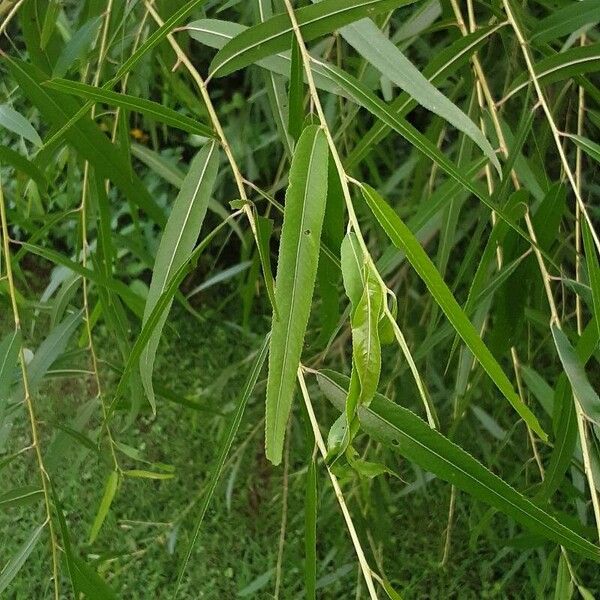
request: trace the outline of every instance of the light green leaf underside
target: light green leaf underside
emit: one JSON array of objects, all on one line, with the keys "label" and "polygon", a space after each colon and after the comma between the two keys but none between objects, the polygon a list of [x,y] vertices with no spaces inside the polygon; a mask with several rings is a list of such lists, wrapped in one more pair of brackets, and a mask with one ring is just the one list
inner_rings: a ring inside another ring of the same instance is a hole
[{"label": "light green leaf underside", "polygon": [[423,107],[441,117],[471,138],[481,149],[494,165],[497,170],[501,173],[501,168],[493,148],[483,133],[466,114],[435,87],[404,55],[389,38],[385,36],[372,20],[364,19],[342,28],[340,32],[347,42],[372,65],[391,81],[397,85]]},{"label": "light green leaf underside", "polygon": [[26,118],[10,106],[6,104],[0,105],[0,127],[4,128],[28,140],[37,146],[42,146],[42,140],[37,132]]}]

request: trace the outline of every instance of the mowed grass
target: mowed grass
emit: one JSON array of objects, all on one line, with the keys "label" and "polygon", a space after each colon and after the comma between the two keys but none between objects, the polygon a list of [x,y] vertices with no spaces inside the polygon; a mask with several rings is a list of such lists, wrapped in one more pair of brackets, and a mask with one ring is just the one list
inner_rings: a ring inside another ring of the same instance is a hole
[{"label": "mowed grass", "polygon": [[[244,332],[220,316],[198,322],[176,307],[166,330],[155,371],[156,381],[175,396],[205,407],[201,411],[161,399],[156,419],[146,409],[136,421],[112,432],[118,441],[136,449],[149,461],[173,465],[176,477],[165,481],[125,478],[96,541],[89,546],[88,537],[109,470],[105,447],[99,456],[56,427],[56,423],[74,428],[73,415],[80,419],[95,391],[91,383],[69,378],[51,379],[36,392],[35,400],[42,425],[44,450],[72,537],[80,556],[95,566],[121,599],[170,598],[197,513],[197,507],[224,429],[249,366],[247,359],[261,338]],[[401,461],[395,466],[404,480],[379,480],[370,490],[356,479],[343,481],[345,494],[365,545],[404,598],[542,598],[552,594],[558,554],[545,555],[543,548],[528,548],[528,538],[516,537],[513,548],[505,542],[521,533],[505,517],[459,493],[449,561],[441,567],[450,488],[446,483],[424,478],[424,473]],[[264,457],[264,372],[246,413],[183,580],[180,598],[273,598],[282,508],[283,468],[272,468]],[[318,538],[318,598],[354,598],[361,579],[353,551],[328,480],[321,468],[319,476]],[[301,421],[293,418],[288,487],[288,507],[280,598],[303,598],[303,585],[305,465]],[[8,590],[7,599],[50,598],[52,589],[47,566],[47,539],[43,537]],[[37,511],[30,504],[0,511],[1,562],[5,561],[43,518],[41,500]],[[38,483],[32,453],[25,453],[2,470],[3,489]],[[5,449],[9,452],[29,444],[24,418],[18,416]],[[600,574],[591,566],[580,565],[577,569],[590,591],[600,591]],[[319,418],[329,426],[335,414],[317,393]],[[387,540],[385,548],[368,544],[370,528],[380,528]],[[116,375],[104,364],[103,383],[108,399],[116,381]],[[114,350],[99,330],[99,353],[108,363]],[[86,429],[99,424],[100,407],[92,402]],[[121,454],[122,468],[145,468]],[[536,556],[547,562],[545,572],[534,568]],[[518,460],[518,449],[512,448],[503,459]],[[65,579],[63,589],[66,598],[72,593]]]}]

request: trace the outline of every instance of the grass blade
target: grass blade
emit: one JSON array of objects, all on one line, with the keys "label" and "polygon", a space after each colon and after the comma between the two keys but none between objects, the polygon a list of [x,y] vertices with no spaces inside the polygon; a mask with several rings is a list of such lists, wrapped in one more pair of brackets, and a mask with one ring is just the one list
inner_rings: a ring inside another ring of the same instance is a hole
[{"label": "grass blade", "polygon": [[198,518],[194,530],[186,555],[179,571],[175,596],[178,591],[193,549],[198,538],[205,514],[214,494],[218,482],[221,476],[226,459],[238,430],[248,401],[256,385],[257,380],[266,359],[270,335],[267,334],[253,362],[235,411],[228,426],[220,446],[216,462],[213,467],[203,495]]}]

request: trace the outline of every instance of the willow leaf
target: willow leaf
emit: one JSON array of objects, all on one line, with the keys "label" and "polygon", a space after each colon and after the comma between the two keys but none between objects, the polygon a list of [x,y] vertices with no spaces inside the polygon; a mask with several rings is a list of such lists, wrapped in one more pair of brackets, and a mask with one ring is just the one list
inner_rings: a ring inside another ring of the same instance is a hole
[{"label": "willow leaf", "polygon": [[427,286],[430,292],[452,325],[498,388],[532,430],[536,432],[542,439],[547,440],[547,436],[535,416],[515,391],[510,381],[456,300],[433,263],[416,238],[396,213],[372,187],[364,185],[362,189],[364,197],[375,216],[394,245],[405,252],[408,260]]},{"label": "willow leaf", "polygon": [[[323,72],[342,87],[353,100],[365,108],[384,123],[396,131],[417,149],[434,161],[439,167],[473,194],[493,211],[525,240],[535,246],[525,231],[521,228],[507,215],[503,209],[495,204],[472,179],[466,176],[462,170],[439,150],[435,144],[404,119],[400,118],[390,107],[367,88],[357,79],[341,69],[314,59],[314,63],[320,65]],[[540,250],[543,256],[552,262],[544,251]]]},{"label": "willow leaf", "polygon": [[43,498],[43,490],[36,486],[25,486],[13,489],[0,495],[0,509],[4,509],[11,506],[16,506],[26,504]]},{"label": "willow leaf", "polygon": [[127,109],[146,115],[159,122],[190,133],[208,137],[215,137],[214,133],[210,127],[159,103],[150,100],[89,85],[79,82],[56,78],[49,81],[44,85],[56,91]]},{"label": "willow leaf", "polygon": [[[67,317],[58,325],[52,329],[50,333],[39,346],[33,357],[27,366],[27,371],[30,392],[39,384],[52,364],[56,361],[65,350],[70,338],[79,324],[84,311],[80,310]],[[12,400],[19,400],[23,398],[24,394],[24,389],[22,380],[12,393]]]},{"label": "willow leaf", "polygon": [[583,366],[565,333],[560,329],[556,323],[552,323],[551,328],[552,334],[559,357],[572,388],[574,394],[581,405],[584,412],[588,418],[600,425],[600,398],[591,385],[588,379]]},{"label": "willow leaf", "polygon": [[[212,142],[201,149],[194,159],[175,202],[161,238],[154,266],[152,279],[144,311],[143,326],[147,321],[161,295],[175,272],[184,262],[193,249],[196,242],[205,216],[217,173],[219,158],[218,148],[216,142]],[[140,360],[140,374],[147,395],[154,412],[156,409],[152,380],[153,365],[163,327],[167,317],[169,304],[155,327]]]},{"label": "willow leaf", "polygon": [[584,221],[582,228],[583,238],[588,276],[592,293],[592,302],[596,325],[600,335],[600,265],[598,259],[591,232],[588,223]]},{"label": "willow leaf", "polygon": [[7,104],[0,105],[0,127],[9,130],[26,139],[37,146],[42,146],[42,141],[39,135],[28,120],[17,111]]},{"label": "willow leaf", "polygon": [[16,329],[14,332],[4,337],[0,343],[0,407],[5,399],[13,382],[14,373],[17,363],[21,346],[21,334],[20,329]]},{"label": "willow leaf", "polygon": [[595,0],[584,0],[570,3],[561,9],[552,11],[550,15],[537,23],[533,30],[532,41],[539,42],[547,42],[570,33],[587,24],[591,24],[600,21],[600,4]]},{"label": "willow leaf", "polygon": [[[256,62],[260,59],[290,48],[293,36],[293,29],[288,13],[280,13],[249,29],[237,36],[219,51],[210,65],[210,76],[224,76]],[[304,40],[308,41],[331,32],[354,21],[412,3],[416,0],[324,0],[318,4],[302,7],[295,11],[296,19]]]},{"label": "willow leaf", "polygon": [[116,493],[119,480],[119,476],[117,471],[112,471],[107,479],[104,490],[103,496],[101,500],[100,505],[93,522],[90,532],[88,543],[92,544],[95,540],[107,516]]},{"label": "willow leaf", "polygon": [[[121,154],[90,118],[85,118],[67,132],[65,137],[81,156],[90,162],[101,176],[114,182],[131,202],[144,210],[153,220],[162,225],[166,221],[162,210],[150,195],[137,175],[132,174],[128,165]],[[11,74],[29,100],[37,107],[44,118],[55,127],[60,127],[66,124],[77,111],[78,104],[76,100],[61,95],[57,98],[56,94],[42,85],[47,80],[47,76],[32,65],[3,55],[3,59],[6,63]],[[48,156],[47,161],[53,157]]]},{"label": "willow leaf", "polygon": [[[224,220],[210,232],[193,250],[184,260],[180,267],[176,269],[163,291],[158,297],[154,306],[148,315],[136,340],[131,349],[116,390],[115,397],[119,397],[124,393],[134,368],[139,367],[139,360],[159,324],[165,322],[167,309],[171,306],[173,298],[186,275],[195,264],[201,254],[215,237],[228,222]],[[162,390],[161,395],[178,403],[194,407],[194,405],[173,396],[166,390]]]},{"label": "willow leaf", "polygon": [[274,316],[270,346],[266,404],[266,456],[275,465],[281,462],[284,434],[292,403],[298,366],[300,361],[316,278],[321,232],[326,203],[328,151],[325,133],[318,126],[308,126],[304,130],[298,142],[290,169],[289,182],[286,198],[278,261],[275,291],[275,299],[279,317]]},{"label": "willow leaf", "polygon": [[594,142],[586,137],[572,134],[568,134],[567,137],[571,138],[576,144],[580,148],[593,159],[600,164],[600,144]]},{"label": "willow leaf", "polygon": [[45,523],[35,529],[19,548],[15,554],[8,561],[0,573],[0,593],[3,593],[17,574],[33,550],[45,526]]},{"label": "willow leaf", "polygon": [[[491,27],[482,28],[470,34],[460,37],[450,45],[434,55],[423,71],[423,76],[433,84],[441,83],[450,75],[468,63],[472,54],[480,48],[489,37],[499,29],[502,24]],[[345,162],[346,166],[351,167],[357,164],[391,131],[391,127],[382,121],[378,121],[365,133],[350,152]],[[418,103],[407,93],[403,92],[389,104],[390,110],[401,118],[408,114]]]},{"label": "willow leaf", "polygon": [[[241,33],[248,30],[248,27],[238,23],[215,19],[202,19],[190,23],[186,28],[192,38],[212,48],[221,49],[231,40]],[[291,60],[291,53],[287,50],[256,61],[256,65],[278,75],[288,78],[290,74]],[[341,88],[321,73],[319,67],[315,65],[313,72],[315,84],[318,88],[340,95],[345,95]],[[281,122],[287,131],[287,118]],[[287,97],[284,92],[285,101],[287,104]]]},{"label": "willow leaf", "polygon": [[[123,62],[112,79],[102,86],[105,89],[111,89],[148,53],[162,41],[167,35],[171,34],[176,27],[197,8],[201,6],[206,0],[190,0],[176,11],[155,31]],[[83,117],[87,114],[94,104],[94,101],[88,101],[74,114],[48,139],[44,142],[44,147],[48,147],[58,142],[68,131],[72,127]]]},{"label": "willow leaf", "polygon": [[31,178],[42,189],[46,188],[47,184],[45,176],[41,170],[32,162],[17,152],[5,146],[0,146],[0,162],[8,164],[17,170]]},{"label": "willow leaf", "polygon": [[[600,549],[560,522],[493,473],[471,455],[434,429],[412,412],[394,403],[378,393],[369,407],[359,407],[358,414],[361,425],[366,433],[422,468],[502,512],[533,532],[595,561],[600,562]],[[325,395],[339,410],[343,409],[348,378],[331,371],[323,371],[318,374],[319,384]]]},{"label": "willow leaf", "polygon": [[[596,43],[588,46],[577,46],[556,54],[543,58],[533,66],[538,81],[541,85],[546,85],[569,78],[575,75],[600,70],[600,44]],[[529,85],[531,81],[526,72],[517,77],[502,100],[503,102]]]},{"label": "willow leaf", "polygon": [[483,133],[466,114],[435,87],[404,55],[387,36],[386,37],[371,19],[363,19],[341,29],[341,33],[348,43],[372,65],[391,81],[397,85],[423,107],[441,117],[471,138],[481,149],[500,173],[501,168],[493,148]]}]

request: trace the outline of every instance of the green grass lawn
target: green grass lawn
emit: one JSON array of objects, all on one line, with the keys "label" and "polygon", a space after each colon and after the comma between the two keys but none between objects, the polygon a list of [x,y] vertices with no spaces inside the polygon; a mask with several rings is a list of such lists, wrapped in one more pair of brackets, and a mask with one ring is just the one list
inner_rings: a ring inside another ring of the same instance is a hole
[{"label": "green grass lawn", "polygon": [[[95,566],[121,598],[138,599],[170,597],[197,512],[195,503],[201,496],[226,422],[249,366],[246,359],[260,339],[222,320],[193,321],[178,308],[172,318],[178,327],[167,327],[156,370],[156,383],[168,388],[174,397],[201,404],[201,411],[161,398],[156,419],[146,410],[135,422],[112,432],[118,442],[136,449],[147,461],[172,465],[176,477],[165,481],[125,478],[96,541],[88,546],[88,537],[110,467],[104,451],[98,455],[56,425],[77,429],[77,423],[99,424],[100,406],[91,399],[94,387],[69,378],[52,379],[36,392],[35,401],[43,426],[43,446],[53,481],[59,494],[74,544],[80,556]],[[450,487],[436,479],[419,486],[424,475],[401,461],[396,466],[405,481],[381,479],[370,489],[356,480],[345,480],[344,489],[362,538],[367,543],[373,530],[388,543],[369,547],[377,559],[385,554],[382,569],[405,598],[549,598],[554,584],[557,554],[546,555],[543,546],[524,553],[504,544],[517,533],[504,516],[491,514],[483,505],[459,494],[449,562],[440,568]],[[273,594],[281,522],[283,469],[271,467],[265,460],[263,443],[264,381],[260,382],[250,403],[184,578],[180,598],[271,598]],[[360,578],[354,553],[329,483],[322,468],[319,477],[318,566],[319,598],[353,598]],[[282,598],[303,598],[304,511],[305,473],[301,421],[293,419],[288,488],[288,505],[282,575]],[[51,594],[46,542],[43,537],[10,588],[7,599],[48,598]],[[10,555],[42,519],[41,500],[38,512],[30,505],[11,507],[0,513],[1,561]],[[3,490],[38,482],[32,453],[25,453],[2,470]],[[25,420],[17,415],[4,452],[19,449],[29,443]],[[590,590],[600,590],[600,575],[592,568],[578,570]],[[334,416],[330,407],[317,394],[319,418],[329,425]],[[116,376],[105,365],[103,383],[107,398],[114,388]],[[109,362],[113,349],[102,336],[98,353]],[[145,468],[123,454],[122,468]],[[540,562],[521,558],[539,558],[548,565],[545,572],[533,567]],[[378,512],[379,504],[388,503],[391,510]],[[360,514],[363,506],[369,506],[368,514]],[[71,589],[65,580],[64,594]]]}]

